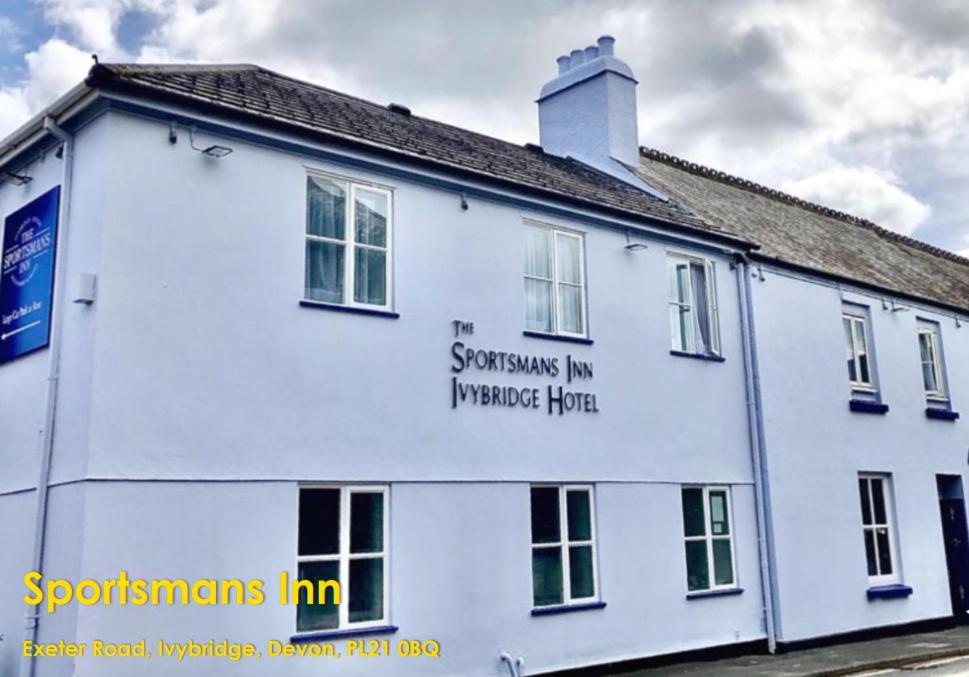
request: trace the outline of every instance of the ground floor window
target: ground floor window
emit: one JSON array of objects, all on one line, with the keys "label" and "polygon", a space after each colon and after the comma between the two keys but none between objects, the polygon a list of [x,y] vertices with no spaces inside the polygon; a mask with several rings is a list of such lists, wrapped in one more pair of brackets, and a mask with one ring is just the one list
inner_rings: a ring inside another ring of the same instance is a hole
[{"label": "ground floor window", "polygon": [[306,593],[301,590],[297,607],[297,632],[372,626],[386,624],[388,603],[387,576],[388,571],[387,530],[387,486],[352,486],[302,486],[299,495],[298,553],[297,559],[298,579],[314,582],[335,580],[339,582],[341,594],[340,604],[333,604],[332,593],[327,594],[323,604],[310,603]]},{"label": "ground floor window", "polygon": [[869,580],[872,585],[884,585],[898,582],[896,547],[892,521],[892,497],[890,475],[859,474],[859,486],[863,531]]},{"label": "ground floor window", "polygon": [[684,486],[682,490],[682,501],[688,592],[694,592],[731,588],[736,586],[729,491],[726,487]]},{"label": "ground floor window", "polygon": [[531,514],[533,605],[539,607],[594,601],[597,597],[594,510],[593,489],[588,485],[539,486],[531,487]]}]

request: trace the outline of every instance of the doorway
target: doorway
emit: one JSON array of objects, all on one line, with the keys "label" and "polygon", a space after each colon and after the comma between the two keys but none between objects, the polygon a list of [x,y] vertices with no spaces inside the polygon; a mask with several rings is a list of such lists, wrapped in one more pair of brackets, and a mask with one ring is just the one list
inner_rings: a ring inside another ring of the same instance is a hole
[{"label": "doorway", "polygon": [[969,623],[969,539],[962,479],[960,475],[937,475],[937,483],[952,609],[953,616],[957,623]]}]

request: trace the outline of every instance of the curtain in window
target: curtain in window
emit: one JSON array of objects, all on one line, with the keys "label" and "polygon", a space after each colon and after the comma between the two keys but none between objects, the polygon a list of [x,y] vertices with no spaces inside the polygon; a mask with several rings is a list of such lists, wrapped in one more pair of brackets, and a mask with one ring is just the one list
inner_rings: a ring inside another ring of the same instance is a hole
[{"label": "curtain in window", "polygon": [[321,177],[307,177],[306,228],[305,295],[307,299],[333,303],[342,303],[344,299],[344,283],[346,220],[346,186]]},{"label": "curtain in window", "polygon": [[692,295],[695,309],[693,316],[696,343],[695,352],[702,354],[710,353],[712,348],[710,332],[711,327],[710,322],[709,298],[707,292],[706,268],[702,265],[692,264],[690,268],[690,279]]},{"label": "curtain in window", "polygon": [[528,330],[548,332],[553,331],[552,307],[552,269],[549,231],[543,229],[525,228],[525,259],[524,264],[525,286],[526,326]]},{"label": "curtain in window", "polygon": [[559,287],[559,331],[579,334],[583,332],[582,303],[580,241],[575,237],[556,235],[557,268]]}]

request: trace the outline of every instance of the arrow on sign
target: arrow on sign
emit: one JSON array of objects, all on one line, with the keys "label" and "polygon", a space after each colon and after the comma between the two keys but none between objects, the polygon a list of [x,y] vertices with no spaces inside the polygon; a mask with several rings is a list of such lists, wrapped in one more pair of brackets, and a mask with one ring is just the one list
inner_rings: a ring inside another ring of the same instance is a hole
[{"label": "arrow on sign", "polygon": [[6,340],[11,337],[32,327],[40,324],[40,321],[35,321],[31,323],[7,333],[0,334],[0,340]]}]

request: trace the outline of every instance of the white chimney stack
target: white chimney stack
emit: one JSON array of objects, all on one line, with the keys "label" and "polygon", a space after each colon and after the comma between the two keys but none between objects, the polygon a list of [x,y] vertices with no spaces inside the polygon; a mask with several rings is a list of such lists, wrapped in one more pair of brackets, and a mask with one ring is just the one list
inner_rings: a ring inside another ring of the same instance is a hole
[{"label": "white chimney stack", "polygon": [[614,56],[614,38],[602,35],[594,46],[574,50],[568,55],[557,58],[559,74],[543,87],[539,99],[540,139],[544,152],[573,158],[642,187],[642,183],[623,166],[638,167],[639,161],[636,97],[636,81],[629,66]]}]

